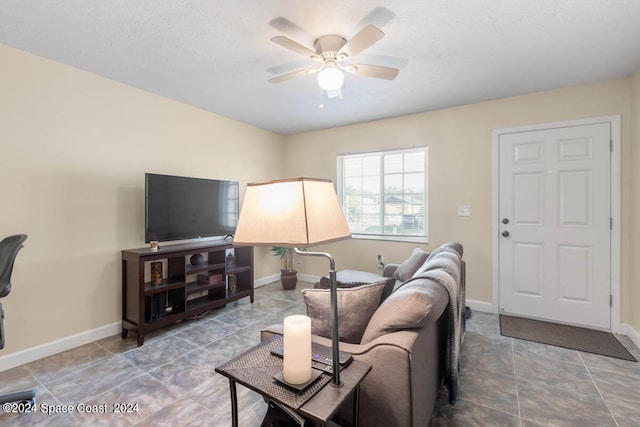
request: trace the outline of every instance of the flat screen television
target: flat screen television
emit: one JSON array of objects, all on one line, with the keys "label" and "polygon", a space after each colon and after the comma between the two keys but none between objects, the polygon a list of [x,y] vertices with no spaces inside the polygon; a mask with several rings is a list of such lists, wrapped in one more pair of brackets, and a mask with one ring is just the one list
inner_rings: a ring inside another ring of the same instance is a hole
[{"label": "flat screen television", "polygon": [[233,235],[236,229],[239,213],[239,183],[234,181],[207,179],[145,173],[145,241],[169,241]]}]

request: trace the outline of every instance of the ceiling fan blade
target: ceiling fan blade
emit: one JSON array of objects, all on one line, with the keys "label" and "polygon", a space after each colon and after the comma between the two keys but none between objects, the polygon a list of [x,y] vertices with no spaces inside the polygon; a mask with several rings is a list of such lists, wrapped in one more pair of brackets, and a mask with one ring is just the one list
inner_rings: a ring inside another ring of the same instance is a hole
[{"label": "ceiling fan blade", "polygon": [[345,67],[346,71],[359,76],[364,76],[383,79],[389,80],[393,80],[398,74],[399,70],[395,68],[372,65],[362,64],[351,64]]},{"label": "ceiling fan blade", "polygon": [[374,25],[367,25],[367,26],[350,39],[340,50],[341,53],[346,53],[351,58],[368,48],[379,40],[384,37],[385,33]]},{"label": "ceiling fan blade", "polygon": [[396,17],[395,13],[388,9],[384,7],[376,7],[360,21],[359,25],[356,28],[366,24],[372,24],[380,28],[386,25]]},{"label": "ceiling fan blade", "polygon": [[273,78],[268,80],[269,82],[274,83],[279,83],[297,77],[309,74],[313,74],[320,70],[318,69],[303,69],[305,70],[300,70],[284,74]]},{"label": "ceiling fan blade", "polygon": [[311,59],[317,58],[316,52],[284,36],[276,36],[272,38],[271,37],[271,41],[294,52]]},{"label": "ceiling fan blade", "polygon": [[269,23],[270,26],[277,30],[281,33],[287,35],[295,40],[297,40],[304,45],[312,46],[316,38],[295,23],[284,17],[280,16],[272,19]]},{"label": "ceiling fan blade", "polygon": [[[311,67],[308,59],[301,58],[294,61],[284,63],[265,69],[269,74],[274,77],[297,70],[305,69]],[[373,60],[368,60],[365,62],[374,63],[379,63],[375,59]],[[383,64],[388,65],[395,66],[394,64]]]},{"label": "ceiling fan blade", "polygon": [[[379,66],[382,66],[400,69],[401,70],[406,67],[409,61],[407,58],[403,58],[399,57],[384,55],[363,53],[358,55],[357,62],[365,64],[375,64]],[[289,71],[292,69],[298,69],[304,67],[304,64],[297,67],[292,68],[288,70],[283,70],[278,73],[273,74],[278,74],[281,72]],[[305,60],[300,59],[299,63],[301,63]]]}]

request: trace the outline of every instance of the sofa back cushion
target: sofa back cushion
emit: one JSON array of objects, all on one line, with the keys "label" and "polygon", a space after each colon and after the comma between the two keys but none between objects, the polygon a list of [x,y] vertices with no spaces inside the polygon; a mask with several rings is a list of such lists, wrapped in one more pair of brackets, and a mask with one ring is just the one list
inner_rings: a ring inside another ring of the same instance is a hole
[{"label": "sofa back cushion", "polygon": [[448,295],[446,290],[436,282],[426,278],[413,280],[405,284],[394,292],[380,305],[371,318],[362,337],[361,344],[365,344],[381,336],[398,330],[419,328],[429,321],[435,321],[445,309],[448,303]]},{"label": "sofa back cushion", "polygon": [[414,277],[420,277],[426,272],[434,270],[441,269],[445,271],[452,276],[457,283],[460,283],[461,277],[461,259],[458,252],[450,248],[442,246],[434,251],[420,268],[414,273]]},{"label": "sofa back cushion", "polygon": [[[339,321],[339,341],[358,344],[373,314],[379,306],[381,297],[386,281],[347,288],[341,288],[337,290],[337,301]],[[331,322],[331,308],[330,289],[304,289],[302,293],[306,308],[307,314],[311,319],[311,326],[312,334],[330,338],[332,333]]]},{"label": "sofa back cushion", "polygon": [[417,270],[422,266],[429,256],[429,253],[425,251],[418,247],[416,247],[413,252],[412,255],[399,266],[394,273],[393,276],[400,281],[403,282],[407,280],[412,277]]},{"label": "sofa back cushion", "polygon": [[446,248],[448,249],[452,249],[457,252],[460,257],[462,258],[463,254],[463,247],[460,243],[456,242],[447,242],[443,244],[440,247],[435,250],[434,250],[432,254],[437,253],[438,249],[442,249]]}]

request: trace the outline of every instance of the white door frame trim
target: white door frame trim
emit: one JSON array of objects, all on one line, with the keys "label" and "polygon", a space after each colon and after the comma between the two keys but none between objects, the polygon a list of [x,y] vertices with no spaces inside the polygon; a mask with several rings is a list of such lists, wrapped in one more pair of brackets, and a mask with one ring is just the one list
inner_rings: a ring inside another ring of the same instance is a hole
[{"label": "white door frame trim", "polygon": [[613,221],[613,226],[611,234],[611,293],[612,297],[611,316],[611,332],[620,334],[621,322],[621,171],[621,115],[606,116],[531,125],[511,128],[493,129],[492,157],[493,161],[492,170],[492,309],[494,313],[499,313],[499,182],[499,140],[501,135],[512,133],[604,123],[610,123],[613,152],[611,156],[611,213]]}]

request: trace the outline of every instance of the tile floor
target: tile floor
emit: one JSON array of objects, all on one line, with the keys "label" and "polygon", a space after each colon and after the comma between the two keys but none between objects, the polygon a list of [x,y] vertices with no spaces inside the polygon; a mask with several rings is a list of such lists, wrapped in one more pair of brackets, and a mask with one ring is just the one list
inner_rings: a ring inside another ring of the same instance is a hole
[{"label": "tile floor", "polygon": [[[147,336],[143,347],[137,347],[135,333],[124,341],[117,335],[0,373],[0,393],[35,388],[39,409],[59,409],[70,405],[75,412],[46,414],[41,411],[19,415],[0,412],[0,426],[174,426],[178,425],[226,427],[231,425],[228,380],[214,372],[213,368],[259,342],[259,330],[266,325],[281,322],[284,315],[304,313],[300,290],[309,284],[302,283],[296,291],[283,291],[278,283],[257,288],[254,305],[247,298],[192,320],[187,320]],[[500,336],[497,316],[475,312],[468,323],[462,354],[459,403],[451,407],[443,392],[430,423],[425,419],[425,426],[640,426],[640,364],[507,338]],[[258,427],[267,407],[258,395],[239,386],[240,426]],[[114,404],[136,404],[132,412],[113,413]],[[636,358],[640,358],[640,351],[627,337],[619,337]],[[87,413],[91,409],[104,409],[109,413]],[[85,412],[77,412],[84,406]]]}]

